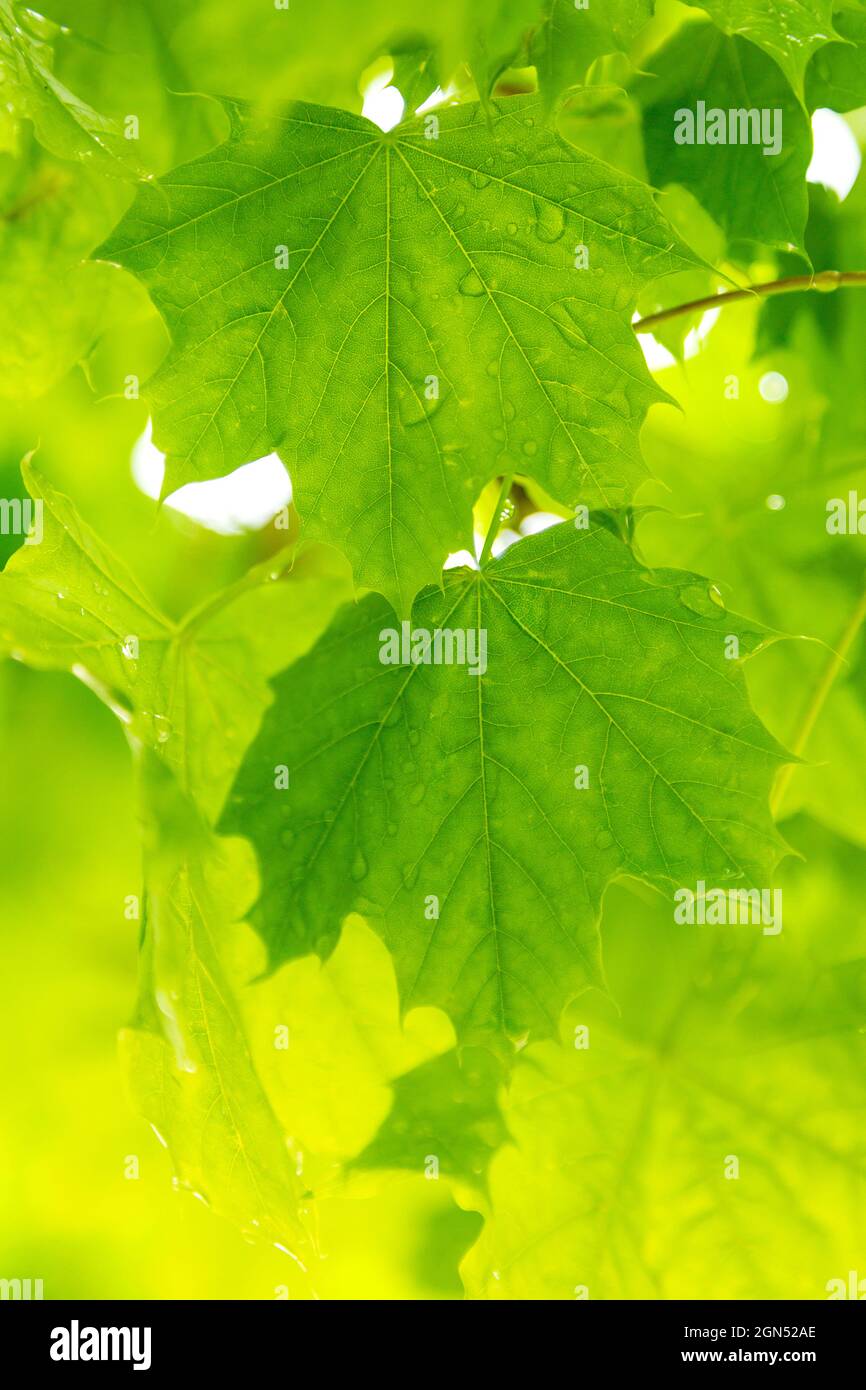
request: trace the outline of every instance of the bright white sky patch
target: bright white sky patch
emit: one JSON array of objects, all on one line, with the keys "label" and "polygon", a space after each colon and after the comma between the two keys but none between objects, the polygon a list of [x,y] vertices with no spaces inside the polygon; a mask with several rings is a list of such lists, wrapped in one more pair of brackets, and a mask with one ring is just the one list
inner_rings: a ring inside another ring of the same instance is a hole
[{"label": "bright white sky patch", "polygon": [[[292,498],[291,482],[284,466],[275,453],[242,466],[223,478],[182,486],[166,500],[165,505],[217,533],[230,535],[258,529],[268,523]],[[147,428],[133,447],[131,462],[133,478],[142,492],[155,499],[159,497],[165,469],[165,455],[152,443],[152,424],[148,422]]]},{"label": "bright white sky patch", "polygon": [[814,153],[805,178],[810,182],[821,184],[835,191],[841,201],[846,198],[856,180],[861,164],[861,153],[853,133],[842,116],[828,109],[818,107],[812,115]]},{"label": "bright white sky patch", "polygon": [[[683,358],[688,361],[700,352],[702,345],[718,319],[721,311],[719,307],[706,310],[697,326],[689,330],[683,342]],[[647,365],[651,371],[658,371],[676,364],[676,360],[669,350],[650,333],[641,333],[637,335]],[[640,316],[635,312],[631,322],[637,322]]]},{"label": "bright white sky patch", "polygon": [[467,550],[461,550],[448,555],[442,569],[466,567],[477,569],[478,565],[477,561],[484,543],[484,536],[476,531],[474,537],[475,554]]},{"label": "bright white sky patch", "polygon": [[459,90],[457,84],[451,83],[445,90],[438,85],[434,90],[416,110],[416,115],[421,115],[451,100]]},{"label": "bright white sky patch", "polygon": [[[499,533],[491,548],[491,553],[495,558],[511,546],[528,536],[533,535],[563,522],[563,518],[555,513],[537,512],[526,516],[519,525],[519,531],[504,527]],[[448,555],[443,568],[448,569],[466,567],[476,569],[485,538],[478,532],[474,532],[475,556],[466,549]]]},{"label": "bright white sky patch", "polygon": [[364,94],[362,115],[385,131],[389,131],[399,124],[403,116],[405,105],[403,97],[397,88],[390,85],[390,73],[373,79]]},{"label": "bright white sky patch", "polygon": [[[650,333],[643,333],[638,334],[638,342],[643,352],[647,366],[652,371],[657,371],[675,365],[676,360],[669,350]],[[633,321],[639,316],[635,315]]]},{"label": "bright white sky patch", "polygon": [[476,569],[478,568],[476,557],[467,550],[461,550],[461,551],[450,553],[443,566],[443,570],[466,567]]},{"label": "bright white sky patch", "polygon": [[513,545],[522,539],[521,534],[510,528],[503,528],[498,534],[491,547],[491,553],[494,558],[498,556]]},{"label": "bright white sky patch", "polygon": [[705,311],[698,325],[690,330],[684,339],[683,350],[684,359],[688,360],[697,355],[700,350],[701,346],[721,314],[721,308],[716,307]]},{"label": "bright white sky patch", "polygon": [[519,529],[523,536],[527,536],[537,534],[551,527],[562,523],[563,518],[556,514],[539,511],[528,515],[521,521]]}]

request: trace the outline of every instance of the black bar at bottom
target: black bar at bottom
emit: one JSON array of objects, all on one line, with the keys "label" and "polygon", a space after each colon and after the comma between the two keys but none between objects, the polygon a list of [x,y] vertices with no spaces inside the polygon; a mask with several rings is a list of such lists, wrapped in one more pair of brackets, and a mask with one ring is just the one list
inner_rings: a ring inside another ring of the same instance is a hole
[{"label": "black bar at bottom", "polygon": [[[22,1302],[0,1302],[0,1373],[33,1369],[63,1376],[82,1374],[92,1377],[107,1367],[114,1373],[148,1375],[195,1371],[200,1380],[206,1373],[259,1375],[266,1369],[284,1375],[299,1355],[322,1355],[322,1367],[333,1366],[334,1341],[319,1341],[323,1332],[336,1332],[353,1319],[354,1302],[331,1307],[285,1302]],[[543,1336],[566,1333],[575,1370],[600,1364],[607,1370],[666,1371],[676,1367],[700,1371],[707,1366],[810,1367],[824,1376],[844,1370],[847,1376],[862,1377],[864,1312],[835,1302],[576,1302],[547,1325]],[[434,1337],[421,1333],[423,1369],[427,1377],[441,1354],[445,1374],[454,1374],[455,1344],[449,1339],[444,1305],[436,1304]],[[364,1302],[364,1334],[359,1342],[343,1344],[356,1365],[365,1361],[373,1328],[369,1303]],[[476,1334],[497,1329],[486,1321],[491,1314],[480,1305],[473,1314],[457,1313],[461,1332],[472,1315]],[[520,1329],[511,1311],[501,1352]],[[523,1349],[530,1355],[540,1330],[533,1318],[532,1339]],[[405,1328],[391,1326],[397,1339]],[[384,1343],[377,1355],[388,1360]],[[494,1361],[496,1344],[487,1343]]]}]

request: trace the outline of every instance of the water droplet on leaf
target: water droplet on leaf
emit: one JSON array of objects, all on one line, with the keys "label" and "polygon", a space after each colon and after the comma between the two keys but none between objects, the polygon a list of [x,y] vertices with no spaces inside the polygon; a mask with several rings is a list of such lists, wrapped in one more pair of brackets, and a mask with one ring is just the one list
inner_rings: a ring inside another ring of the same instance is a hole
[{"label": "water droplet on leaf", "polygon": [[474,269],[469,271],[464,275],[459,284],[459,290],[461,294],[470,297],[479,297],[485,293],[485,286]]}]

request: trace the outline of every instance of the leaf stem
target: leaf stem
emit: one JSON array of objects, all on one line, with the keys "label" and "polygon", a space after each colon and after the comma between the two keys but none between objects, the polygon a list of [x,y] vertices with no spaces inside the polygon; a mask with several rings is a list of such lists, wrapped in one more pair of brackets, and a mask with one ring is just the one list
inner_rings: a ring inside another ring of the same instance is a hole
[{"label": "leaf stem", "polygon": [[[866,587],[862,593],[850,616],[837,646],[833,651],[801,720],[793,741],[791,751],[799,758],[802,754],[827,699],[861,627],[866,619]],[[797,765],[789,762],[779,772],[770,802],[770,808],[774,818],[778,817],[789,781]]]},{"label": "leaf stem", "polygon": [[500,529],[503,509],[511,490],[515,473],[511,472],[504,477],[478,562],[479,568],[482,568],[490,557],[492,547]]},{"label": "leaf stem", "polygon": [[220,611],[229,606],[245,592],[277,579],[295,562],[295,550],[287,546],[268,559],[254,566],[234,582],[209,597],[187,613],[178,624],[178,632],[187,637],[197,630]]},{"label": "leaf stem", "polygon": [[729,291],[724,291],[676,306],[642,318],[633,323],[634,331],[639,334],[652,332],[656,326],[673,318],[693,312],[710,309],[759,296],[765,297],[807,290],[831,291],[842,285],[866,286],[866,271],[838,271],[828,270],[817,273],[793,276]]}]

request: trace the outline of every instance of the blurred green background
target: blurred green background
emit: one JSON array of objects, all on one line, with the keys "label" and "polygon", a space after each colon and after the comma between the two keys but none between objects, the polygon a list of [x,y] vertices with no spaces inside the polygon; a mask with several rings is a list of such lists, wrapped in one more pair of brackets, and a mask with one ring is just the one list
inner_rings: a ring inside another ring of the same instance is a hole
[{"label": "blurred green background", "polygon": [[[827,538],[826,499],[866,488],[866,295],[854,290],[764,306],[733,305],[712,321],[694,320],[690,342],[664,332],[647,348],[661,383],[683,408],[654,407],[642,437],[652,482],[639,500],[655,507],[637,526],[636,546],[647,563],[695,569],[716,583],[725,604],[799,639],[777,643],[750,662],[747,677],[757,711],[779,739],[807,760],[778,791],[777,810],[794,854],[781,871],[787,906],[784,936],[746,976],[726,946],[710,961],[696,942],[672,951],[665,910],[632,885],[618,886],[606,898],[603,934],[620,997],[641,1044],[655,1041],[681,1000],[700,1008],[711,977],[721,1047],[762,990],[767,1014],[752,1036],[755,1054],[732,1068],[760,1161],[772,1152],[779,1167],[766,1178],[766,1244],[800,1296],[821,1296],[823,1281],[864,1261],[862,1055],[866,1021],[861,964],[866,953],[866,643],[859,615],[866,583],[866,536]],[[48,1298],[275,1298],[290,1279],[285,1255],[253,1244],[172,1183],[168,1157],[127,1097],[115,1042],[135,1005],[139,924],[124,918],[124,899],[141,891],[139,833],[129,753],[119,723],[79,681],[0,664],[0,1050],[0,1278],[42,1278]],[[121,390],[128,372],[145,379],[165,351],[165,333],[140,289],[119,276],[111,289],[122,309],[85,360],[37,399],[27,400],[26,374],[0,382],[0,496],[22,496],[19,460],[38,445],[38,465],[173,616],[233,581],[275,548],[273,529],[220,536],[147,498],[133,481],[129,460],[147,425],[147,408]],[[322,1298],[462,1298],[460,1264],[479,1236],[481,1217],[458,1206],[447,1186],[393,1174],[374,1195],[334,1196],[322,1203]],[[518,1108],[535,1104],[528,1064],[516,1086],[515,1145],[493,1160],[493,1195],[534,1190],[553,1203],[581,1115],[542,1153],[531,1124],[522,1130]],[[809,243],[815,267],[859,268],[866,263],[866,182],[862,173],[844,200],[813,185]],[[564,126],[575,141],[639,173],[642,159],[635,109],[620,92],[609,110],[571,111]],[[666,206],[709,259],[722,258],[723,243],[689,197],[678,192]],[[739,1274],[684,1265],[678,1276],[687,1295],[737,1297]],[[482,1236],[463,1266],[470,1292],[496,1297]],[[736,272],[750,282],[790,270],[783,258],[758,255]],[[653,1219],[676,1207],[663,1158],[654,1172]],[[841,640],[846,656],[809,726],[812,703]],[[226,56],[218,28],[196,33],[211,62]],[[721,1102],[700,1120],[722,1145],[726,1111]],[[15,327],[16,301],[0,297],[0,328],[7,343]],[[775,1049],[773,1013],[784,1016],[790,1050]],[[0,153],[0,172],[12,178],[19,154]],[[169,140],[152,157],[167,166],[178,151]],[[652,1235],[662,1252],[674,1228],[662,1222]],[[85,7],[95,28],[104,22],[104,5]],[[3,563],[20,541],[0,535]],[[211,135],[195,127],[191,147],[205,148]],[[563,1036],[583,1017],[581,1006],[567,1015]],[[561,1064],[542,1047],[538,1066]],[[725,1252],[737,1239],[725,1232],[716,1248]],[[683,300],[707,287],[679,285]],[[764,1026],[771,1063],[760,1058]]]}]

